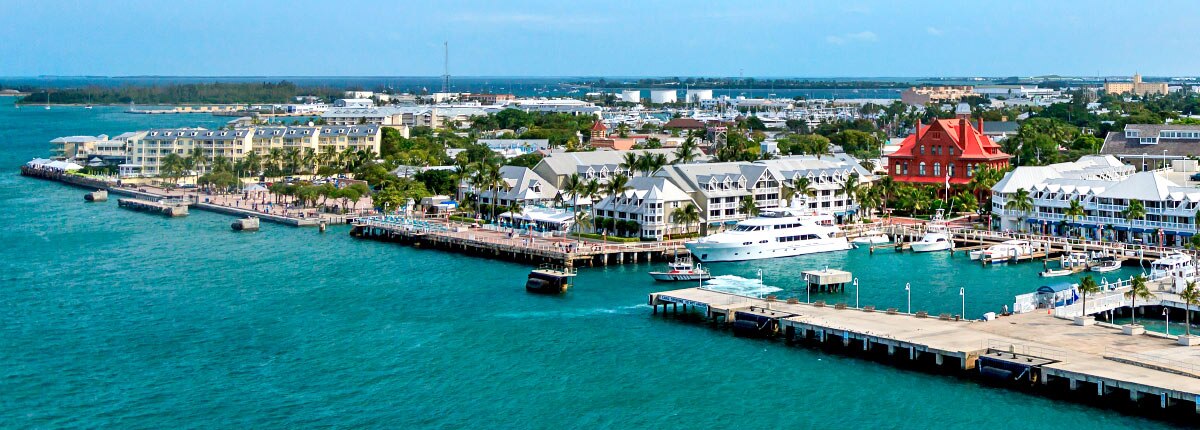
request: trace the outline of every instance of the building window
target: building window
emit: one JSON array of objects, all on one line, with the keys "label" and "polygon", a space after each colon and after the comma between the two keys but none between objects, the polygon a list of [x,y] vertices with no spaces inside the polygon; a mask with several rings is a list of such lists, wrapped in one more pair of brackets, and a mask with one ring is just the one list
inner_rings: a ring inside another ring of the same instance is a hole
[{"label": "building window", "polygon": [[954,149],[956,149],[952,146],[950,146],[949,149],[949,155],[953,156],[954,154]]},{"label": "building window", "polygon": [[933,164],[933,176],[939,176],[941,175],[941,171],[940,167],[941,167],[940,163],[936,162],[934,163]]},{"label": "building window", "polygon": [[948,163],[947,168],[947,175],[951,177],[954,177],[955,173],[954,174],[955,167],[954,163]]},{"label": "building window", "polygon": [[926,170],[925,172],[926,163],[924,162],[920,162],[918,168],[919,166],[918,175],[921,176],[925,176],[926,174]]},{"label": "building window", "polygon": [[919,153],[920,155],[924,155],[925,153],[924,145],[918,145]]},{"label": "building window", "polygon": [[900,175],[902,171],[901,168],[901,164],[897,164],[896,166],[895,164],[895,174]]}]

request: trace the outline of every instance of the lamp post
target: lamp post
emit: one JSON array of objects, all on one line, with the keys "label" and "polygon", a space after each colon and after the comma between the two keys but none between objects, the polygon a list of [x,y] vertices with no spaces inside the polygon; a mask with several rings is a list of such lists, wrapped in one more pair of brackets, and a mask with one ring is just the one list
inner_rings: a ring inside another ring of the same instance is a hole
[{"label": "lamp post", "polygon": [[853,280],[853,284],[855,288],[856,292],[856,308],[860,308],[859,299],[859,282],[858,278],[854,278]]},{"label": "lamp post", "polygon": [[908,312],[907,313],[911,314],[911,290],[910,283],[906,283],[905,285],[905,289],[907,296],[907,308]]},{"label": "lamp post", "polygon": [[965,320],[965,287],[960,287],[960,292],[959,290],[960,297],[962,301],[962,307],[961,318]]},{"label": "lamp post", "polygon": [[763,287],[763,273],[761,269],[758,269],[757,272],[760,289],[759,287],[760,296],[765,293],[765,289]]},{"label": "lamp post", "polygon": [[1165,318],[1165,334],[1170,337],[1169,326],[1169,315],[1168,308],[1164,307],[1163,311],[1162,312]]}]

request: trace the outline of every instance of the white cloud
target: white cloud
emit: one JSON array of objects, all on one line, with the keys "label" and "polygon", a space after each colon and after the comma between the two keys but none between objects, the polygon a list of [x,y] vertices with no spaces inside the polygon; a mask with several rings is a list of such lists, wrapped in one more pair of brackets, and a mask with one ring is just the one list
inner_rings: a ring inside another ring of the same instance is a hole
[{"label": "white cloud", "polygon": [[937,28],[931,26],[926,28],[926,32],[931,35],[936,36],[941,36],[943,33],[943,31]]},{"label": "white cloud", "polygon": [[870,31],[863,31],[861,32],[844,34],[842,35],[828,35],[825,39],[827,43],[841,45],[851,42],[862,42],[866,43],[875,42],[878,40],[878,36],[874,33]]},{"label": "white cloud", "polygon": [[867,42],[875,42],[878,38],[876,34],[870,31],[863,31],[861,32],[849,34],[846,36],[848,39]]}]

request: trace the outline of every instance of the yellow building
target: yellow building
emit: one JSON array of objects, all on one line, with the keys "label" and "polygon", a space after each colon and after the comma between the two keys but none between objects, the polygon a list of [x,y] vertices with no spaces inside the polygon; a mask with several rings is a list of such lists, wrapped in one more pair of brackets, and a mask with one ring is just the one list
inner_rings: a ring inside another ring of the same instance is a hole
[{"label": "yellow building", "polygon": [[1140,96],[1144,96],[1148,94],[1167,94],[1169,86],[1165,83],[1147,83],[1143,82],[1140,74],[1135,74],[1132,78],[1132,82],[1106,82],[1104,85],[1104,91],[1108,94],[1132,94]]}]

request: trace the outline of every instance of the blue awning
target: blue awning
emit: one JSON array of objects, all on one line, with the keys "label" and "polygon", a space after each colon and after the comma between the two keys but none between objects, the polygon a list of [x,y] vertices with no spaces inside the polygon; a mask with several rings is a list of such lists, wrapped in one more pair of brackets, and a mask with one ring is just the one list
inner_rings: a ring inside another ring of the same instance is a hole
[{"label": "blue awning", "polygon": [[731,221],[725,221],[724,224],[727,225],[735,225],[740,221],[733,220],[729,220]]}]

